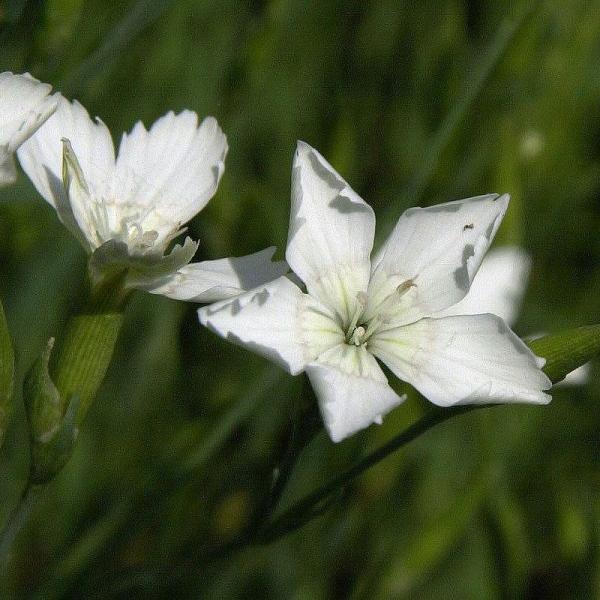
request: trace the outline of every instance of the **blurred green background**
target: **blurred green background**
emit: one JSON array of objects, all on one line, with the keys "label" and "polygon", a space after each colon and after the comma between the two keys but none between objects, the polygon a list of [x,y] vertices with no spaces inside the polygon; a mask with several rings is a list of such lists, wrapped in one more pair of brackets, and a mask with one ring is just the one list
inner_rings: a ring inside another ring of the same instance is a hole
[{"label": "blurred green background", "polygon": [[[600,2],[579,0],[532,2],[352,0],[6,0],[0,4],[0,70],[28,71],[84,105],[108,124],[116,140],[140,118],[148,125],[168,110],[190,109],[217,117],[231,145],[218,195],[189,227],[201,244],[197,260],[245,254],[276,243],[282,257],[287,235],[291,161],[297,138],[318,148],[377,212],[379,236],[385,236],[404,209],[493,191],[513,193],[513,203],[497,242],[522,244],[533,256],[532,276],[516,331],[523,335],[599,322],[600,300]],[[458,417],[436,428],[359,479],[326,515],[274,544],[224,555],[212,551],[241,531],[260,507],[285,447],[304,382],[199,328],[193,306],[139,293],[130,303],[112,367],[86,422],[72,460],[47,490],[18,539],[1,598],[461,598],[600,598],[600,388],[596,363],[587,386],[558,388],[549,407],[505,406]],[[0,291],[15,342],[20,377],[86,298],[85,254],[22,174],[18,184],[0,193]],[[415,393],[383,423],[334,446],[321,431],[304,451],[282,501],[286,506],[401,430],[428,408]],[[28,455],[25,419],[19,396],[0,462],[0,523],[6,519],[27,476]]]}]

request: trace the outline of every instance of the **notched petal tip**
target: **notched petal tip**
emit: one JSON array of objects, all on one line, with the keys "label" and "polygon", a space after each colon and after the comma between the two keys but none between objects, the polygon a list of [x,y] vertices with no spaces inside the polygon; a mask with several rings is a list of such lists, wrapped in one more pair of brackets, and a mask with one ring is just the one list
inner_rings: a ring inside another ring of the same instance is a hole
[{"label": "notched petal tip", "polygon": [[200,307],[197,311],[198,318],[201,325],[208,327],[208,322],[209,316],[210,316],[208,312],[209,306],[203,306],[205,307]]},{"label": "notched petal tip", "polygon": [[162,280],[156,282],[156,287],[146,289],[150,292],[179,300],[202,303],[212,303],[233,298],[250,290],[274,280],[288,272],[289,268],[285,261],[271,261],[276,247],[271,247],[249,255],[188,264],[174,273],[168,275]]}]

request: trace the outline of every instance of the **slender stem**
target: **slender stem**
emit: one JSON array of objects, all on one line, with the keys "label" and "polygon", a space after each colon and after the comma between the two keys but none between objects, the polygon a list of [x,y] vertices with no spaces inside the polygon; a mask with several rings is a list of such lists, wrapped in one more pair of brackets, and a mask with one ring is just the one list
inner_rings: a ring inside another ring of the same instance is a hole
[{"label": "slender stem", "polygon": [[187,430],[183,436],[175,436],[166,446],[170,450],[157,463],[150,474],[124,496],[123,500],[111,507],[110,511],[87,529],[68,551],[67,557],[56,563],[42,588],[35,593],[34,597],[40,599],[62,596],[72,591],[71,587],[78,576],[85,576],[88,567],[106,547],[115,548],[122,544],[125,535],[135,535],[135,526],[132,522],[132,514],[142,512],[147,505],[156,508],[162,496],[167,498],[172,490],[182,485],[190,474],[206,467],[239,426],[268,398],[267,393],[286,384],[281,370],[267,367],[257,378],[246,394],[219,419],[214,429],[195,436],[191,440]]},{"label": "slender stem", "polygon": [[287,447],[276,471],[276,475],[273,486],[264,506],[263,519],[257,524],[260,530],[264,524],[264,520],[269,518],[274,513],[285,490],[302,451],[322,428],[322,423],[312,388],[305,378],[303,395],[307,401],[305,407],[301,408],[295,405],[295,413],[292,419],[292,426]]},{"label": "slender stem", "polygon": [[27,521],[30,513],[38,497],[42,486],[38,486],[28,481],[24,488],[17,505],[11,514],[0,536],[0,568],[4,566],[9,559],[11,550],[15,539],[20,530]]},{"label": "slender stem", "polygon": [[[69,322],[57,363],[55,373],[56,385],[60,393],[60,400],[64,414],[72,397],[78,396],[81,402],[77,418],[78,424],[82,421],[86,411],[103,379],[110,362],[116,341],[122,322],[122,310],[123,302],[120,297],[115,301],[114,290],[107,289],[93,295],[86,313],[73,317]],[[35,424],[31,424],[32,460],[30,474],[18,503],[0,536],[0,568],[7,561],[17,535],[27,521],[34,503],[49,481],[62,469],[70,454],[70,446],[67,455],[59,444],[57,453],[52,446],[52,441],[37,439],[35,435]],[[40,473],[40,463],[44,468],[44,478],[36,479],[35,473]],[[34,413],[34,418],[43,413]]]},{"label": "slender stem", "polygon": [[299,501],[265,527],[255,541],[261,544],[267,544],[299,528],[326,510],[329,506],[328,501],[334,493],[341,491],[354,479],[389,455],[407,444],[438,424],[458,415],[480,408],[490,407],[494,405],[475,405],[462,407],[442,409],[433,409],[398,435],[351,467]]},{"label": "slender stem", "polygon": [[[417,421],[388,442],[361,460],[353,466],[318,489],[306,496],[258,531],[252,528],[246,528],[234,539],[210,548],[201,548],[194,558],[195,562],[203,564],[216,560],[221,560],[241,550],[254,545],[267,545],[303,526],[314,518],[322,514],[330,505],[335,493],[343,491],[351,481],[395,451],[406,445],[435,426],[452,418],[471,411],[498,405],[488,404],[441,409],[432,409]],[[118,576],[112,578],[109,587],[101,587],[103,594],[127,590],[143,581],[149,582],[154,592],[159,586],[190,576],[190,566],[186,559],[185,564],[170,565],[168,573],[152,569],[126,570]]]}]

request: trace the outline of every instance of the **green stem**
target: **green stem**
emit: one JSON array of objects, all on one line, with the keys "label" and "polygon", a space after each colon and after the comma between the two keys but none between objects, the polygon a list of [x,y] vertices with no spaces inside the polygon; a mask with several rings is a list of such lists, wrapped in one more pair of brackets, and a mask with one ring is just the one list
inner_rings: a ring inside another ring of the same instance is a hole
[{"label": "green stem", "polygon": [[191,439],[187,431],[181,436],[176,436],[167,444],[168,452],[155,466],[152,473],[127,493],[125,497],[86,531],[68,550],[68,555],[52,568],[45,585],[35,593],[34,597],[40,599],[62,596],[72,592],[72,586],[77,577],[86,577],[87,570],[106,548],[117,548],[136,534],[136,527],[133,523],[132,514],[139,514],[149,505],[156,511],[162,496],[168,498],[171,491],[183,485],[190,474],[204,468],[214,457],[231,436],[233,431],[250,416],[267,397],[267,393],[286,384],[281,370],[267,367],[241,399],[221,416],[213,429]]},{"label": "green stem", "polygon": [[321,417],[312,388],[305,377],[302,397],[305,401],[305,406],[299,407],[295,403],[292,419],[292,426],[287,446],[278,466],[274,472],[275,476],[273,486],[257,522],[258,527],[262,527],[264,520],[268,518],[274,513],[285,490],[298,460],[303,450],[323,427]]},{"label": "green stem", "polygon": [[[437,425],[459,415],[475,410],[498,405],[489,404],[440,409],[432,409],[417,421],[391,440],[361,460],[352,467],[302,499],[257,532],[253,528],[244,529],[236,538],[215,547],[202,549],[196,554],[195,561],[202,563],[225,558],[245,548],[258,544],[265,545],[269,544],[301,527],[324,512],[330,505],[331,498],[334,493],[342,490],[355,478],[374,465]],[[190,567],[186,560],[185,564],[170,565],[168,573],[151,569],[129,570],[111,581],[110,587],[102,588],[103,593],[123,592],[145,580],[154,591],[160,586],[190,576]]]},{"label": "green stem", "polygon": [[4,566],[10,557],[14,541],[18,533],[27,521],[30,513],[38,497],[42,486],[38,486],[28,481],[22,493],[17,505],[11,514],[0,536],[0,567]]},{"label": "green stem", "polygon": [[[123,298],[118,287],[112,289],[106,288],[94,292],[88,309],[85,313],[74,317],[69,322],[55,370],[56,389],[51,381],[44,381],[44,368],[47,376],[47,363],[33,370],[30,386],[25,385],[26,405],[31,411],[28,415],[31,429],[31,454],[32,460],[29,478],[19,501],[0,537],[0,567],[4,564],[10,553],[16,536],[27,521],[36,498],[69,459],[76,436],[76,431],[63,438],[62,433],[63,425],[67,420],[76,418],[77,424],[81,423],[108,368],[123,319],[122,314]],[[70,416],[67,409],[75,397],[79,403],[77,413]],[[54,436],[49,439],[38,435],[38,429],[45,433],[47,425]],[[51,406],[45,407],[39,404],[54,402],[58,403],[58,414]]]},{"label": "green stem", "polygon": [[480,408],[488,407],[494,405],[475,405],[454,408],[434,409],[426,414],[401,433],[345,471],[299,501],[265,527],[255,542],[262,544],[267,544],[294,531],[325,511],[329,506],[328,501],[333,494],[344,489],[351,481],[395,451],[401,448],[435,426],[455,416]]}]

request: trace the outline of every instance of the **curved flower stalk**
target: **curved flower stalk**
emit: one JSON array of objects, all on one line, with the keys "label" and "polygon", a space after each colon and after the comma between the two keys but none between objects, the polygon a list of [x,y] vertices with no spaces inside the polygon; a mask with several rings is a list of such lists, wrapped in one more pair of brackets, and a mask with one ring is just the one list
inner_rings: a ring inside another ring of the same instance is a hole
[{"label": "curved flower stalk", "polygon": [[101,120],[93,121],[83,106],[60,97],[56,112],[18,152],[21,165],[40,193],[55,209],[60,219],[90,254],[90,274],[94,284],[120,277],[125,289],[138,288],[177,299],[205,302],[231,297],[279,276],[287,271],[286,263],[271,263],[274,247],[250,256],[189,264],[199,245],[188,237],[181,246],[172,242],[185,231],[185,224],[206,205],[215,193],[224,170],[224,161],[228,148],[226,138],[215,119],[207,116],[199,125],[196,113],[186,110],[176,115],[172,111],[157,120],[148,131],[139,121],[128,135],[124,133],[116,156],[109,130]]},{"label": "curved flower stalk", "polygon": [[[462,301],[442,312],[444,315],[459,314],[471,314],[492,313],[502,318],[511,328],[517,320],[521,307],[522,300],[527,287],[531,265],[531,258],[525,250],[517,246],[502,246],[490,250],[485,257],[467,295]],[[590,363],[586,363],[568,374],[558,385],[585,385],[589,379]]]},{"label": "curved flower stalk", "polygon": [[14,159],[14,154],[21,144],[33,134],[51,115],[55,110],[57,101],[56,96],[50,94],[52,87],[48,84],[42,83],[28,74],[14,74],[10,72],[2,72],[0,76],[0,187],[14,183],[17,176]]},{"label": "curved flower stalk", "polygon": [[375,214],[315,149],[299,141],[293,165],[291,217],[286,256],[289,265],[306,286],[306,292],[285,276],[233,299],[199,309],[199,320],[217,333],[275,361],[292,374],[306,372],[316,392],[325,424],[333,441],[339,441],[376,421],[404,400],[389,385],[377,359],[385,363],[393,373],[439,406],[494,402],[526,402],[544,404],[551,400],[545,392],[552,384],[541,370],[545,360],[536,357],[499,317],[492,314],[439,316],[441,312],[464,299],[508,206],[509,197],[494,194],[406,211],[379,252],[371,259],[375,226]]}]

